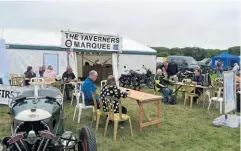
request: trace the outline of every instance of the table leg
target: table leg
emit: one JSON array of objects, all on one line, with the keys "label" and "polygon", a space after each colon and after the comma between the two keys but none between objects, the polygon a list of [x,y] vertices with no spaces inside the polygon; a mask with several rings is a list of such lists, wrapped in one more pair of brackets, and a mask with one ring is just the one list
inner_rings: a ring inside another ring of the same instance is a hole
[{"label": "table leg", "polygon": [[139,132],[142,132],[142,128],[143,116],[143,104],[141,103],[139,103]]},{"label": "table leg", "polygon": [[[161,120],[161,112],[160,105],[160,101],[158,99],[157,104],[157,120]],[[160,128],[160,123],[158,123],[158,128]]]}]

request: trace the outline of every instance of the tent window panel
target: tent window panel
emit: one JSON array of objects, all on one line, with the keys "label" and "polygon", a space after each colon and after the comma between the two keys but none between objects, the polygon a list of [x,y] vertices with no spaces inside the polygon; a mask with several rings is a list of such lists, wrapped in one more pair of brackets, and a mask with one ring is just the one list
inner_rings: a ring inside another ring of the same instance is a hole
[{"label": "tent window panel", "polygon": [[58,61],[59,63],[59,58],[58,54],[49,54],[45,53],[44,55],[43,53],[43,64],[47,67],[50,65],[52,65],[54,70],[56,73],[57,75],[59,72],[59,65]]}]

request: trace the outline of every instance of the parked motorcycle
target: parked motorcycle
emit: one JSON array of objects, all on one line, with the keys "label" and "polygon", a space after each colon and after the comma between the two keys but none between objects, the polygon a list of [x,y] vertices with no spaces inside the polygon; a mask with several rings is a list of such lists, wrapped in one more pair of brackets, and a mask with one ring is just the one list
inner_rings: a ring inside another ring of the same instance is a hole
[{"label": "parked motorcycle", "polygon": [[134,73],[135,78],[134,79],[133,84],[134,88],[138,87],[138,86],[140,87],[142,85],[146,85],[150,88],[153,89],[154,87],[154,75],[150,69],[147,69],[143,64],[143,67],[142,67],[146,72],[147,73],[143,73],[141,74],[137,72]]},{"label": "parked motorcycle", "polygon": [[187,70],[189,69],[184,69],[186,70],[183,70],[177,73],[178,81],[180,82],[184,79],[188,78],[189,79],[193,79],[193,78],[195,75],[195,73],[191,71]]},{"label": "parked motorcycle", "polygon": [[[127,86],[131,86],[132,84],[132,78],[134,77],[133,74],[133,70],[125,70],[123,74],[122,73],[120,79],[119,77],[119,82],[120,86],[124,86],[122,87]],[[126,69],[126,66],[123,67]]]}]

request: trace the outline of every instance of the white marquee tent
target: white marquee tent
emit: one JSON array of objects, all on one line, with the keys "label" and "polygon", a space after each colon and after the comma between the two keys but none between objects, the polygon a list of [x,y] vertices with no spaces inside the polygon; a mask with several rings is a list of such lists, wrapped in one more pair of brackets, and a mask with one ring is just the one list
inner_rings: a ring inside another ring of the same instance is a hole
[{"label": "white marquee tent", "polygon": [[[4,32],[3,37],[6,41],[7,47],[7,56],[9,64],[9,73],[23,74],[29,65],[33,66],[33,67],[36,72],[38,71],[38,67],[44,65],[44,55],[49,54],[56,54],[58,57],[57,67],[58,69],[58,76],[61,76],[65,70],[68,64],[67,61],[67,53],[66,49],[61,48],[61,33],[55,32],[38,31],[24,30],[10,30],[6,29]],[[119,75],[124,72],[124,65],[129,69],[141,69],[143,65],[155,72],[156,68],[156,51],[148,47],[128,38],[123,37],[123,43],[122,52],[119,57],[119,65],[118,69]],[[76,74],[78,74],[79,65],[76,60],[71,66]],[[74,50],[73,55],[76,59],[76,54],[80,52],[87,52],[84,50]],[[109,52],[99,52],[95,51],[93,53],[100,53],[104,54]]]}]

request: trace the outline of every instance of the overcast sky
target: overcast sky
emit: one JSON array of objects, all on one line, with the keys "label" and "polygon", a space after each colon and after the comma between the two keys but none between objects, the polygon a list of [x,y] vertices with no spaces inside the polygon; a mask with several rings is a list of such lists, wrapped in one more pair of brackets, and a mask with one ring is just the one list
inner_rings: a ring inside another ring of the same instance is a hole
[{"label": "overcast sky", "polygon": [[65,1],[59,2],[0,2],[0,28],[11,29],[44,31],[59,32],[67,29],[84,32],[99,32],[109,34],[118,34],[126,36],[146,45],[153,46],[177,47],[196,46],[207,48],[219,48],[224,49],[236,45],[240,45],[240,41],[241,35],[240,30],[241,26],[240,21],[241,17],[240,4],[238,0],[231,0],[221,1],[215,0],[177,1],[170,0],[162,1],[125,1],[121,0],[103,1],[92,1],[88,0],[76,2],[76,1],[69,2]]}]

